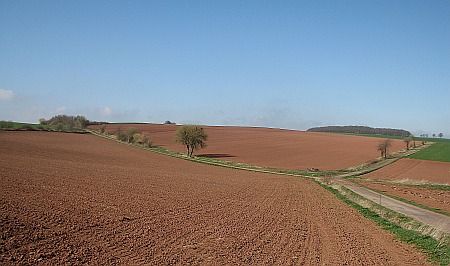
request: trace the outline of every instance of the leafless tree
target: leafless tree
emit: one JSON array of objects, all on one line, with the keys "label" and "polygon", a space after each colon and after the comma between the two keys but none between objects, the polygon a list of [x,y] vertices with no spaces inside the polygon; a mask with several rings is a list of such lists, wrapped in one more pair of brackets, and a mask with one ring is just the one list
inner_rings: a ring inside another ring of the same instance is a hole
[{"label": "leafless tree", "polygon": [[386,139],[378,145],[378,151],[380,151],[381,155],[381,157],[384,157],[386,159],[388,155],[388,151],[392,144],[390,139]]},{"label": "leafless tree", "polygon": [[403,139],[403,141],[404,141],[406,145],[406,149],[409,150],[411,140],[412,142],[413,140],[411,136],[409,136]]}]

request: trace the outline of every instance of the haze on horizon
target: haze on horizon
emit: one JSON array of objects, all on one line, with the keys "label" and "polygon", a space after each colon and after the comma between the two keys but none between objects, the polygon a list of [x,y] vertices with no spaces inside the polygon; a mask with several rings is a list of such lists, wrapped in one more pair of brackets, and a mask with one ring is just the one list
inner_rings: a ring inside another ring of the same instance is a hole
[{"label": "haze on horizon", "polygon": [[450,132],[450,1],[284,1],[179,1],[17,1],[1,0],[0,5],[0,120],[32,122],[58,114],[81,114],[92,120],[118,122],[122,121],[196,123],[215,125],[240,125],[306,129],[314,126],[333,125],[362,125],[405,129],[417,134],[443,132],[448,139]]}]

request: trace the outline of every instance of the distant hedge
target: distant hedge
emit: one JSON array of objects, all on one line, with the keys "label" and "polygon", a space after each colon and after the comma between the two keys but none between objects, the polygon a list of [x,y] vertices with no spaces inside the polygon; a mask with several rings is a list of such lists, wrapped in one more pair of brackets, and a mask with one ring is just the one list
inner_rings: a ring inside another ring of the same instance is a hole
[{"label": "distant hedge", "polygon": [[375,128],[364,126],[325,126],[323,127],[316,127],[308,129],[307,131],[312,132],[325,132],[336,133],[359,134],[384,135],[397,136],[404,137],[412,135],[410,132],[402,129],[380,128]]}]

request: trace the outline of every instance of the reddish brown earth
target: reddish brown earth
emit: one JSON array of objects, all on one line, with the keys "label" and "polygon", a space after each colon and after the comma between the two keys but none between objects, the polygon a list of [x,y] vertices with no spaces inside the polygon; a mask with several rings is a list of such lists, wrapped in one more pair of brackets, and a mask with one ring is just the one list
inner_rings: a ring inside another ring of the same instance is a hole
[{"label": "reddish brown earth", "polygon": [[415,265],[427,265],[425,257],[414,248],[398,241],[391,235],[337,199],[330,193],[311,181],[297,178],[249,172],[194,163],[160,155],[89,135],[37,132],[0,132],[0,196],[1,220],[0,264],[44,263],[49,264],[75,263],[106,264],[188,264],[266,264]]},{"label": "reddish brown earth", "polygon": [[[370,161],[380,156],[376,146],[384,139],[377,138],[337,134],[309,132],[290,130],[262,128],[219,126],[204,126],[209,137],[207,142],[208,147],[197,152],[201,155],[254,165],[290,169],[303,169],[314,168],[327,170],[336,169],[341,169],[359,165]],[[175,142],[176,125],[140,124],[112,124],[107,126],[107,131],[114,132],[119,129],[125,130],[130,127],[136,128],[150,137],[154,144],[184,153],[184,146]],[[404,148],[404,143],[399,140],[392,140],[392,146],[391,151],[397,151]]]},{"label": "reddish brown earth", "polygon": [[450,163],[446,162],[440,162],[434,161],[403,158],[394,163],[363,176],[366,178],[381,180],[400,180],[423,181],[434,183],[446,184],[450,184]]},{"label": "reddish brown earth", "polygon": [[365,186],[369,188],[381,191],[385,194],[395,196],[415,202],[426,206],[443,210],[450,213],[450,191],[408,186],[399,184],[383,183],[378,182],[366,181],[363,180],[359,182]]}]

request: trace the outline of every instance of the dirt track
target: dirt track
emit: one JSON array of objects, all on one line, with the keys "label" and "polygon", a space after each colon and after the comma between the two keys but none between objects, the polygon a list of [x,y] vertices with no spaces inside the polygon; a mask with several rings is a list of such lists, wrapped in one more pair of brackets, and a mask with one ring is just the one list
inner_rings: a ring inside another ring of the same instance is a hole
[{"label": "dirt track", "polygon": [[[368,162],[378,157],[377,145],[384,139],[376,138],[326,133],[319,133],[299,131],[264,128],[236,127],[204,126],[209,136],[208,147],[197,153],[201,155],[255,165],[291,169],[299,169],[316,168],[326,170],[347,168]],[[108,131],[113,132],[120,128],[124,130],[130,127],[138,128],[149,136],[156,145],[164,146],[169,149],[184,152],[184,146],[176,143],[175,138],[176,126],[149,124],[121,125],[114,124],[106,126]],[[400,140],[392,140],[392,151],[397,151],[404,148],[404,143]]]},{"label": "dirt track", "polygon": [[378,183],[372,182],[368,180],[362,180],[357,182],[371,189],[382,191],[384,194],[396,196],[419,203],[429,207],[441,209],[449,213],[450,213],[450,191],[429,189],[425,188],[406,186],[400,184]]},{"label": "dirt track", "polygon": [[386,180],[384,179],[395,180],[427,181],[428,182],[446,184],[450,184],[450,163],[415,159],[403,158],[392,164],[363,176],[366,177],[364,178]]},{"label": "dirt track", "polygon": [[158,155],[88,135],[63,134],[38,132],[0,132],[1,224],[2,231],[0,264],[37,261],[50,264],[70,262],[83,263],[169,264],[174,263],[290,264],[295,263],[310,265],[324,264],[385,265],[426,265],[425,257],[415,249],[395,240],[393,236],[380,229],[316,184],[303,179],[248,172],[204,165]]}]

